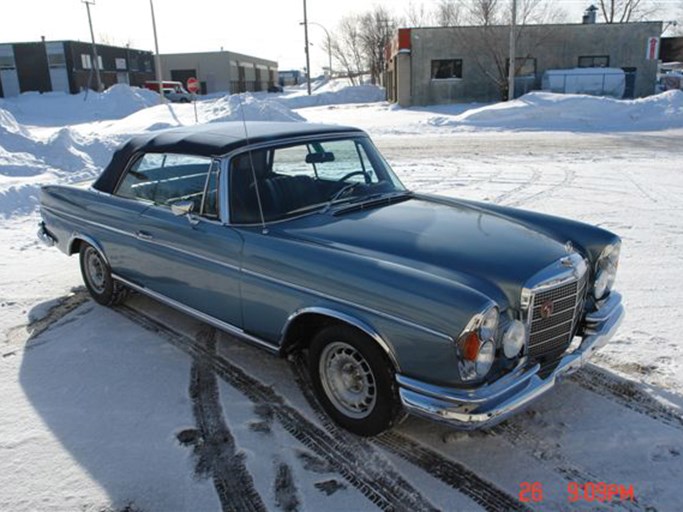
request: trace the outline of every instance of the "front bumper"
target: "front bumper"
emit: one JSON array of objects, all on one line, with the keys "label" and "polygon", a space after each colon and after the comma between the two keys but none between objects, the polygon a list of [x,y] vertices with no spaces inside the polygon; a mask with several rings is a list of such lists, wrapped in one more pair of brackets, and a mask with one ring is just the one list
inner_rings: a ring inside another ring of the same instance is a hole
[{"label": "front bumper", "polygon": [[396,377],[400,387],[399,392],[402,403],[408,412],[434,420],[445,422],[457,428],[468,430],[492,426],[517,413],[533,401],[551,389],[559,379],[574,372],[584,365],[596,350],[605,345],[614,334],[623,318],[624,312],[620,294],[612,292],[598,310],[587,315],[584,337],[579,347],[562,358],[553,373],[544,379],[537,375],[540,369],[539,363],[530,368],[520,367],[491,384],[473,389],[446,388],[432,385],[400,375]]}]

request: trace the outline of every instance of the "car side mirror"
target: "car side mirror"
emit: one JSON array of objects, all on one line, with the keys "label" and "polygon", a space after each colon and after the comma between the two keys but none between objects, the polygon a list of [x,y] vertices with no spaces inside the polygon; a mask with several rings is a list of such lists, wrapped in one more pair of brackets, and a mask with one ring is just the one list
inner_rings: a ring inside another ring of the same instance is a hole
[{"label": "car side mirror", "polygon": [[171,205],[171,209],[172,213],[176,216],[189,215],[192,211],[195,204],[191,201],[180,201]]}]

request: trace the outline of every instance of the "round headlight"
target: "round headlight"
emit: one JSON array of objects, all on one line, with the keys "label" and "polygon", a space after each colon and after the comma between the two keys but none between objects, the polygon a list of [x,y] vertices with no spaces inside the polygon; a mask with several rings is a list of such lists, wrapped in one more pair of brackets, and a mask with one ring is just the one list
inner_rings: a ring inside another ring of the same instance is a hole
[{"label": "round headlight", "polygon": [[594,295],[597,300],[601,299],[605,297],[608,291],[609,282],[610,278],[609,273],[603,270],[599,270],[594,285]]},{"label": "round headlight", "polygon": [[515,357],[520,353],[526,342],[526,329],[525,324],[518,320],[513,320],[506,330],[503,337],[503,350],[506,357],[511,358]]},{"label": "round headlight", "polygon": [[593,287],[593,294],[595,298],[599,300],[605,297],[609,292],[613,286],[616,278],[616,274],[618,266],[620,251],[620,242],[609,245],[604,249],[596,264],[596,278]]},{"label": "round headlight", "polygon": [[479,330],[480,338],[484,341],[494,341],[498,329],[499,313],[497,307],[492,307],[484,313]]}]

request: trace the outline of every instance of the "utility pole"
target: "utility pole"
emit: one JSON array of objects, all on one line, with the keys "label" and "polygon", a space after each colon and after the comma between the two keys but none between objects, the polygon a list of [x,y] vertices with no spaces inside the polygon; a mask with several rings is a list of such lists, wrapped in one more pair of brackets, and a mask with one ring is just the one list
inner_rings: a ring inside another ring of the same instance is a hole
[{"label": "utility pole", "polygon": [[155,61],[156,79],[158,86],[160,97],[160,103],[164,104],[166,101],[163,91],[162,74],[160,57],[158,43],[154,9],[153,0],[150,0],[150,4],[152,20],[154,38],[155,46]]},{"label": "utility pole", "polygon": [[516,24],[517,4],[517,0],[512,0],[512,11],[510,32],[509,55],[508,93],[508,101],[514,100],[515,94],[515,78],[516,58],[515,54],[516,48],[515,49],[516,41]]},{"label": "utility pole", "polygon": [[102,92],[103,88],[100,75],[99,62],[95,40],[90,9],[90,4],[95,5],[95,0],[81,0],[86,6],[91,36],[92,48],[93,60],[93,64],[95,72],[97,87],[98,92]]},{"label": "utility pole", "polygon": [[308,95],[311,95],[310,65],[309,50],[308,31],[307,8],[306,4],[306,0],[303,0],[304,18],[305,43],[306,65],[307,91]]}]

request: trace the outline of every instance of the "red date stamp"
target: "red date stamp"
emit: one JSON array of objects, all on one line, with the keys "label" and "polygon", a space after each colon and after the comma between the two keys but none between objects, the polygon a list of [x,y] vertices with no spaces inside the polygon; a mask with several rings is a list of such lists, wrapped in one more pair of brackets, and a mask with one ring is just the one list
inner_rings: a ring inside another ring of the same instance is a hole
[{"label": "red date stamp", "polygon": [[[602,482],[589,482],[583,483],[569,482],[567,486],[567,498],[570,503],[582,502],[598,502],[603,503],[617,501],[635,501],[635,493],[633,485],[614,484]],[[538,503],[544,501],[544,494],[542,482],[522,482],[520,485],[519,500],[524,503]]]}]

